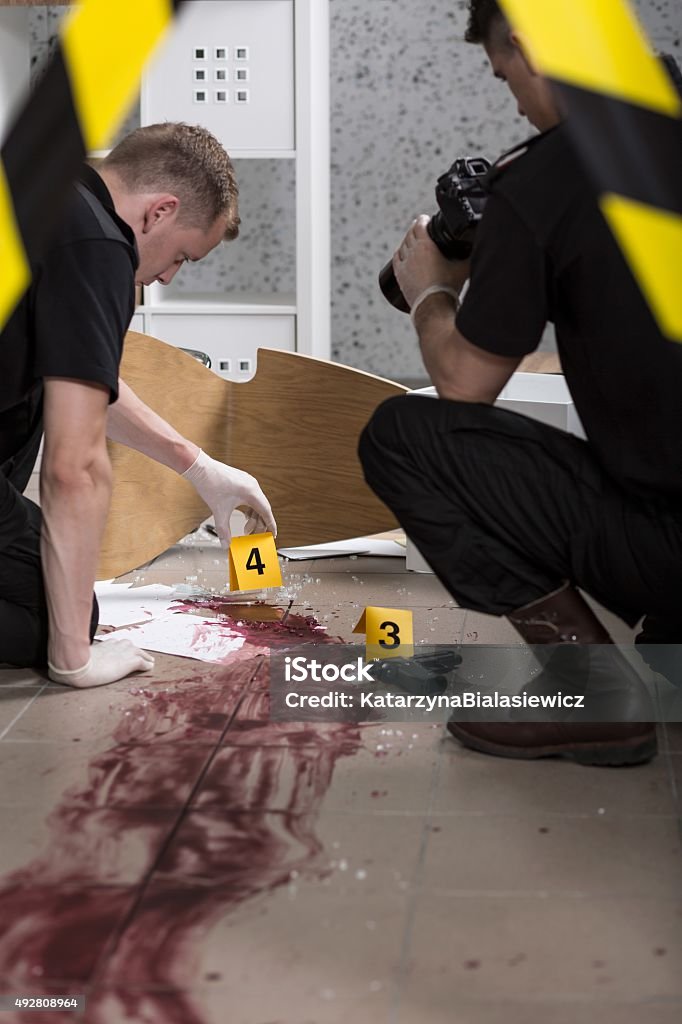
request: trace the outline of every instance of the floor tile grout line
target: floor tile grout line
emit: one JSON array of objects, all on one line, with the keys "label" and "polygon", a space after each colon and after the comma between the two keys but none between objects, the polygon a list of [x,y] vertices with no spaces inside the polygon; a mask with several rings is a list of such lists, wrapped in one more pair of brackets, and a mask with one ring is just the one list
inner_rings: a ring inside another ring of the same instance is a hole
[{"label": "floor tile grout line", "polygon": [[548,888],[535,890],[519,889],[450,889],[434,886],[421,886],[409,891],[428,897],[439,897],[454,902],[474,899],[479,901],[502,900],[509,902],[525,901],[530,902],[567,902],[578,903],[597,902],[616,906],[625,899],[631,902],[637,901],[668,905],[671,899],[679,901],[682,897],[679,892],[667,890],[656,893],[649,890],[614,889],[597,890],[588,888],[575,890],[555,888]]},{"label": "floor tile grout line", "polygon": [[393,992],[389,1007],[388,1024],[400,1024],[402,996],[408,965],[414,923],[417,911],[417,901],[421,895],[421,879],[423,875],[427,848],[430,836],[430,825],[435,794],[440,780],[442,757],[437,757],[431,769],[431,782],[426,810],[423,819],[419,850],[412,877],[399,958],[397,974],[393,986]]},{"label": "floor tile grout line", "polygon": [[138,886],[130,887],[137,891],[135,897],[122,922],[117,926],[98,959],[87,987],[89,992],[96,989],[101,979],[102,972],[117,949],[121,939],[134,918],[143,900],[152,878],[165,854],[177,835],[181,825],[188,815],[192,803],[209,770],[222,748],[223,741],[265,659],[261,654],[256,657],[257,664],[231,714],[221,732],[183,806],[179,808],[175,823],[161,845],[153,862],[146,872]]},{"label": "floor tile grout line", "polygon": [[[430,836],[430,827],[436,791],[440,780],[442,757],[438,756],[431,769],[431,782],[426,811],[423,821],[419,852],[413,874],[410,895],[405,917],[405,923],[401,945],[397,975],[394,981],[393,992],[389,1007],[388,1024],[400,1024],[402,994],[406,977],[414,923],[417,911],[417,902],[421,894],[421,879],[424,869],[426,852]],[[469,611],[463,608],[464,613],[458,638],[454,643],[455,648],[461,648],[464,642]]]},{"label": "floor tile grout line", "polygon": [[42,694],[49,684],[45,682],[40,689],[17,714],[14,718],[5,728],[0,734],[0,743],[4,740],[8,733],[26,712],[36,699]]},{"label": "floor tile grout line", "polygon": [[678,789],[676,774],[673,767],[673,762],[670,750],[666,748],[660,752],[666,767],[666,773],[670,788],[676,812],[680,817],[680,793]]},{"label": "floor tile grout line", "polygon": [[[629,999],[598,997],[591,993],[572,995],[559,994],[555,996],[526,994],[520,995],[511,995],[507,994],[503,997],[497,994],[487,997],[479,997],[463,996],[457,992],[457,1005],[470,1009],[499,1005],[503,1003],[505,1008],[547,1007],[551,1008],[586,1007],[614,1008],[673,1007],[682,1007],[682,1000],[676,996],[647,996]],[[506,1015],[505,1020],[511,1020]]]},{"label": "floor tile grout line", "polygon": [[670,750],[666,749],[661,753],[665,760],[668,777],[677,818],[677,828],[680,845],[682,843],[682,801],[680,792],[677,783],[677,777],[673,767],[673,762]]}]

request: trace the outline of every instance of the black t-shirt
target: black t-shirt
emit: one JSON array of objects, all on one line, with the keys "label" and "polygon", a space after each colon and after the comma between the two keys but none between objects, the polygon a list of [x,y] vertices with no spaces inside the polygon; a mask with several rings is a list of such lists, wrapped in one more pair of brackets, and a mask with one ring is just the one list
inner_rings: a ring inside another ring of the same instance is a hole
[{"label": "black t-shirt", "polygon": [[469,343],[503,356],[523,356],[537,349],[547,320],[555,323],[558,348],[568,387],[592,448],[603,467],[622,487],[645,494],[655,493],[682,499],[682,346],[663,337],[597,205],[594,194],[574,152],[564,124],[528,142],[526,150],[491,175],[490,196],[478,230],[472,258],[470,285],[457,318],[457,327]]},{"label": "black t-shirt", "polygon": [[[63,220],[45,255],[32,269],[32,283],[0,335],[0,473],[22,491],[34,464],[42,431],[42,379],[53,376],[99,383],[109,388],[111,402],[118,396],[117,382],[124,337],[134,311],[134,286],[138,257],[134,234],[129,226],[115,214],[111,196],[99,175],[92,168],[84,167],[81,182],[74,186]],[[8,523],[17,513],[17,494],[0,479],[0,547],[3,539],[3,523],[8,524],[5,533],[17,531]]]}]

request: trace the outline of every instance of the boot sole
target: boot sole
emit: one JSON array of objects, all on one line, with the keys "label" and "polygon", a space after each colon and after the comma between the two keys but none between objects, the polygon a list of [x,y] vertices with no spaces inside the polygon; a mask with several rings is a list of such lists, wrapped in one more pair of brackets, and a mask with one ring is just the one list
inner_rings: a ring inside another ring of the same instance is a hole
[{"label": "boot sole", "polygon": [[453,722],[449,722],[447,726],[449,732],[468,748],[490,755],[518,759],[538,759],[552,757],[561,758],[585,765],[615,767],[642,764],[651,760],[658,753],[657,741],[655,733],[633,738],[628,741],[615,744],[602,743],[598,744],[578,744],[569,747],[561,745],[538,747],[520,747],[499,744],[473,736]]}]

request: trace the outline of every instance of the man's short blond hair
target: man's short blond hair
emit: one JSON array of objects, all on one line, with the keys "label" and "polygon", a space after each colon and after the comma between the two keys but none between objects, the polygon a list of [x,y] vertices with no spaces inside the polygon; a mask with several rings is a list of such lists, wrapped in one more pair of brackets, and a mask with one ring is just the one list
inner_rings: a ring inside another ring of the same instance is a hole
[{"label": "man's short blond hair", "polygon": [[208,229],[221,217],[226,219],[225,240],[236,239],[239,230],[238,191],[233,165],[225,149],[211,133],[203,127],[181,123],[167,122],[139,128],[125,137],[104,160],[102,168],[112,170],[129,193],[156,192],[169,192],[181,199],[180,216],[182,224],[193,224]]}]

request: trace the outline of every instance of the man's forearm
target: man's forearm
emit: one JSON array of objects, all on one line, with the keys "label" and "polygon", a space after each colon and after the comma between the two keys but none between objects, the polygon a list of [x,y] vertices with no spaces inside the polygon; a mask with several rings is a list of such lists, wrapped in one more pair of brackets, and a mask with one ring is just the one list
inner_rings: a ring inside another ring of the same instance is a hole
[{"label": "man's forearm", "polygon": [[70,670],[80,668],[89,660],[89,630],[92,613],[93,585],[96,575],[98,556],[111,493],[111,470],[102,438],[102,454],[83,470],[53,466],[47,452],[41,468],[41,507],[43,523],[41,541],[41,551],[49,620],[48,660],[61,669]]},{"label": "man's forearm", "polygon": [[459,331],[455,322],[455,300],[446,294],[437,293],[426,299],[416,312],[415,319],[424,364],[441,398],[464,402],[493,404],[521,360],[517,357],[500,357],[468,342]]},{"label": "man's forearm", "polygon": [[[459,331],[455,321],[457,301],[448,291],[460,293],[469,276],[470,269],[468,261],[446,261],[427,233],[429,217],[421,216],[413,222],[393,260],[393,266],[398,282],[410,308],[414,310],[413,319],[419,338],[423,361],[440,397],[463,402],[492,404],[521,359],[501,357],[470,343]],[[442,287],[448,290],[428,294],[431,289]]]},{"label": "man's forearm", "polygon": [[425,300],[416,312],[415,321],[423,362],[429,376],[441,398],[459,398],[457,383],[457,351],[455,335],[455,324],[456,306],[455,299],[446,293],[436,293]]},{"label": "man's forearm", "polygon": [[132,448],[179,473],[184,473],[195,462],[200,450],[197,445],[183,437],[168,423],[138,398],[129,386],[119,379],[119,399],[109,407],[107,422],[107,435],[110,439]]}]

